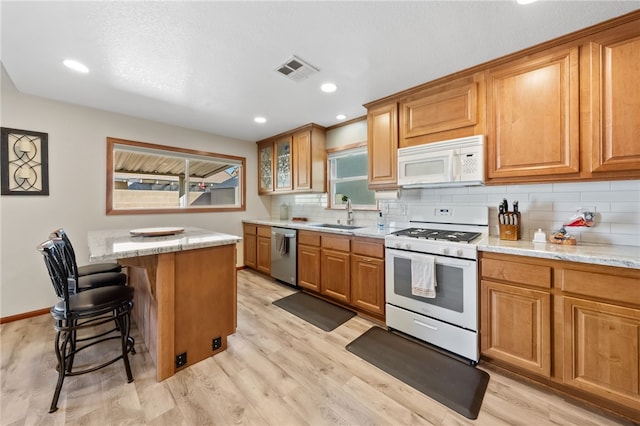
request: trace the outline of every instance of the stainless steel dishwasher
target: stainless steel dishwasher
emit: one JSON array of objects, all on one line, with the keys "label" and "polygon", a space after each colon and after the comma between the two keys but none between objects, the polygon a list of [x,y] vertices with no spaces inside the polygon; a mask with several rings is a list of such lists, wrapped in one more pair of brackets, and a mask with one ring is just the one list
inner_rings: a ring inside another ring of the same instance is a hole
[{"label": "stainless steel dishwasher", "polygon": [[277,280],[293,286],[297,286],[297,230],[285,228],[271,227],[271,276]]}]

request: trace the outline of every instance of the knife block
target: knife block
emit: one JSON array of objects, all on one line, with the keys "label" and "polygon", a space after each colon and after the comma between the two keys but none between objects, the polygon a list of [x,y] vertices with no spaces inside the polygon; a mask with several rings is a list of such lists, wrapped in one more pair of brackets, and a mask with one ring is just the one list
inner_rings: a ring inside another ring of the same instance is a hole
[{"label": "knife block", "polygon": [[520,213],[507,212],[503,214],[505,221],[511,223],[515,222],[516,224],[499,223],[500,239],[503,240],[519,240],[521,236],[521,220]]}]

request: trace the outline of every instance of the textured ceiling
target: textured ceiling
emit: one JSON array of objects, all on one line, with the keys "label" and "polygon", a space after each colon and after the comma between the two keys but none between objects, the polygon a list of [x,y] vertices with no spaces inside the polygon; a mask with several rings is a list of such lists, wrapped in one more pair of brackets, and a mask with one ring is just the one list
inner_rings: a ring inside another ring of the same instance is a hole
[{"label": "textured ceiling", "polygon": [[[20,92],[251,141],[258,140],[312,122],[325,126],[337,124],[336,114],[343,113],[350,119],[366,114],[363,104],[440,77],[522,49],[640,8],[640,1],[542,1],[521,7],[513,1],[445,1],[383,2],[363,1],[197,2],[187,1],[157,2],[30,2],[1,0],[1,62]],[[294,54],[320,70],[302,82],[292,82],[274,70]],[[84,62],[92,72],[83,76],[61,66],[64,58],[73,58]],[[327,80],[338,85],[337,93],[323,94],[318,87]],[[252,121],[255,115],[265,116],[269,122],[259,125]]]}]

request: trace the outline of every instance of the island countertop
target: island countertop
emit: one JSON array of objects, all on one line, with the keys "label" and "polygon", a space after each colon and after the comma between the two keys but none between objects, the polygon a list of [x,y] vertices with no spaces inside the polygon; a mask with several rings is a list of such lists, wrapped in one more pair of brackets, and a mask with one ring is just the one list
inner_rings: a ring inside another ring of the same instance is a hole
[{"label": "island countertop", "polygon": [[242,240],[241,237],[192,227],[185,227],[184,232],[174,235],[145,237],[131,235],[128,229],[88,231],[89,261],[94,262],[103,261],[181,251],[216,246],[234,244]]}]

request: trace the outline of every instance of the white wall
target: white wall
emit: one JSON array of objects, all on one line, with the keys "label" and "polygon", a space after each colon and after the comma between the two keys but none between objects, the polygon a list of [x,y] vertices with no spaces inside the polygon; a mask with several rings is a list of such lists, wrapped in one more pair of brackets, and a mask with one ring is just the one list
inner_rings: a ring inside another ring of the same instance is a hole
[{"label": "white wall", "polygon": [[[50,307],[56,300],[42,259],[36,248],[55,228],[64,227],[73,241],[79,263],[87,263],[88,255],[86,243],[88,230],[148,227],[153,226],[192,226],[242,236],[242,218],[269,217],[270,197],[257,197],[257,163],[256,146],[253,141],[242,141],[154,122],[53,101],[19,93],[2,67],[1,126],[48,133],[49,149],[49,196],[0,196],[0,318]],[[106,140],[108,136],[246,157],[246,212],[106,216]],[[243,264],[240,243],[238,253],[238,263]]]}]

